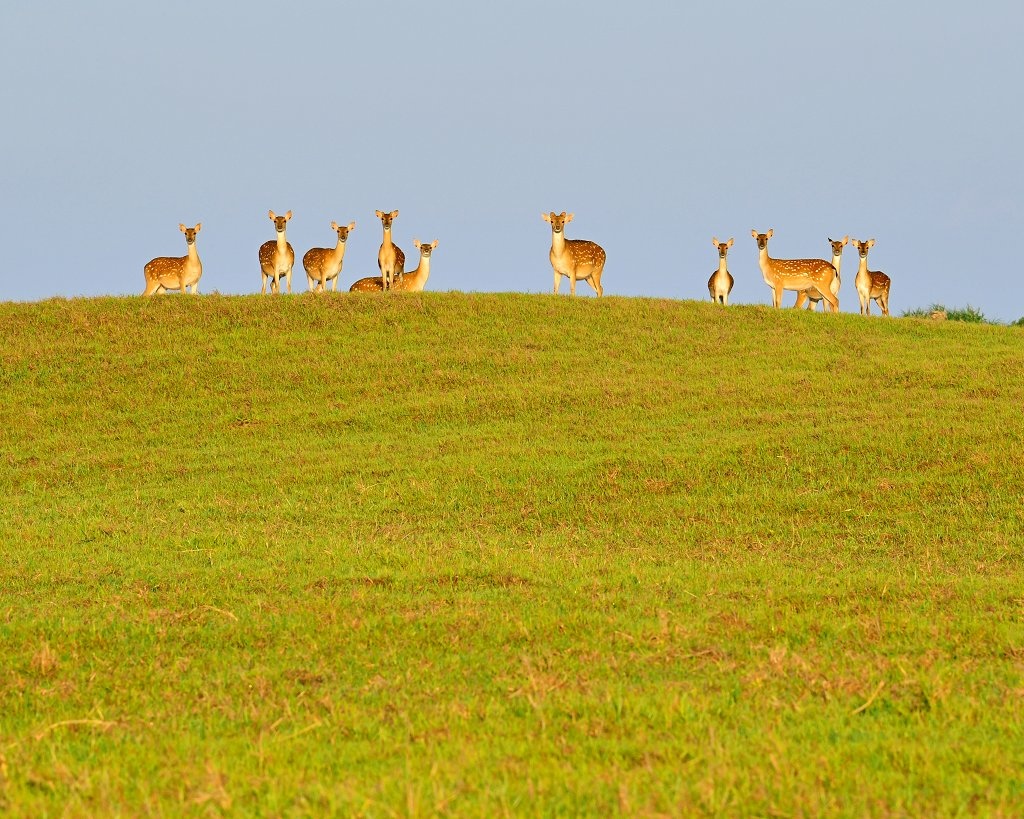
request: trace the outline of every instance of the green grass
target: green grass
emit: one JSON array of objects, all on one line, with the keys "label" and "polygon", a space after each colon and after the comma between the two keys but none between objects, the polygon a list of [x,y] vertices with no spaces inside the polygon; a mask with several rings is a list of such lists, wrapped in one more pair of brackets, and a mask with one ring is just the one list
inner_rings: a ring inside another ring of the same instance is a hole
[{"label": "green grass", "polygon": [[422,293],[392,297],[172,297],[0,304],[0,811],[14,816],[169,815],[889,815],[1024,814],[1024,337],[1014,328],[652,300]]}]

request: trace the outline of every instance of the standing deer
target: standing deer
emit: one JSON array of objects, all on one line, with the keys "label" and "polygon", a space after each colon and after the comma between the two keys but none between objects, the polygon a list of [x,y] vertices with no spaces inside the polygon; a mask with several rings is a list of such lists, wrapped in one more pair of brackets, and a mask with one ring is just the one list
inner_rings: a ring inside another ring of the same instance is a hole
[{"label": "standing deer", "polygon": [[564,226],[574,218],[574,214],[563,212],[559,214],[551,213],[542,213],[542,219],[552,225],[552,244],[549,257],[554,273],[554,293],[558,294],[561,276],[569,278],[571,295],[575,295],[577,279],[587,281],[599,297],[603,295],[601,278],[606,260],[606,254],[603,248],[594,242],[585,240],[567,240],[564,234]]},{"label": "standing deer", "polygon": [[878,304],[884,316],[890,316],[888,304],[891,280],[885,273],[878,271],[869,271],[867,267],[868,250],[875,245],[875,239],[870,239],[863,243],[854,238],[853,243],[859,254],[859,267],[855,280],[855,285],[858,292],[860,304],[860,311],[862,315],[870,315],[870,302],[873,298]]},{"label": "standing deer", "polygon": [[734,278],[727,269],[727,253],[734,243],[733,237],[724,243],[719,243],[716,237],[712,237],[712,241],[719,254],[719,267],[712,275],[708,281],[708,287],[711,298],[715,303],[728,304],[728,297],[734,285]]},{"label": "standing deer", "polygon": [[392,221],[399,216],[399,211],[384,212],[376,210],[376,216],[381,220],[383,229],[383,241],[379,250],[378,259],[378,264],[383,282],[383,289],[390,290],[397,279],[401,280],[404,273],[405,255],[403,251],[392,242]]},{"label": "standing deer", "polygon": [[[415,271],[405,273],[402,278],[395,282],[393,289],[397,292],[423,292],[429,273],[431,252],[439,245],[437,239],[430,243],[421,243],[414,238],[413,243],[420,252],[420,261]],[[369,292],[382,291],[384,288],[382,275],[375,277],[367,277],[356,281],[350,288],[350,292]]]},{"label": "standing deer", "polygon": [[[842,240],[834,240],[828,239],[832,249],[832,265],[836,271],[836,276],[831,286],[832,293],[837,297],[841,286],[840,270],[843,249],[849,241],[849,236],[844,236]],[[824,301],[816,290],[798,293],[796,307],[800,308],[807,301],[809,310],[815,310],[819,302]]]},{"label": "standing deer", "polygon": [[311,248],[304,255],[302,261],[305,270],[310,292],[315,288],[320,292],[325,292],[328,280],[330,281],[332,292],[336,292],[338,280],[342,269],[348,235],[355,227],[355,221],[351,222],[346,226],[340,226],[332,220],[331,227],[337,234],[338,240],[335,248]]},{"label": "standing deer", "polygon": [[179,224],[179,229],[185,236],[187,247],[187,255],[183,257],[158,257],[153,259],[144,266],[145,285],[144,296],[150,296],[156,293],[179,289],[183,294],[187,292],[186,288],[191,286],[193,295],[198,293],[198,284],[202,274],[202,265],[198,255],[195,242],[197,233],[201,230],[201,223],[197,223],[194,228],[188,228],[183,224]]},{"label": "standing deer", "polygon": [[277,216],[272,210],[268,212],[270,220],[274,222],[277,235],[276,240],[267,241],[259,248],[259,258],[263,280],[261,293],[266,294],[267,282],[271,280],[271,292],[280,294],[280,278],[285,276],[287,292],[291,294],[291,279],[295,256],[293,248],[286,240],[286,231],[287,223],[292,217],[292,210],[281,216]]},{"label": "standing deer", "polygon": [[770,258],[768,254],[768,241],[773,235],[773,230],[769,229],[767,233],[758,233],[755,229],[750,232],[757,242],[759,250],[759,263],[765,283],[772,289],[774,307],[781,307],[783,290],[790,290],[801,292],[816,288],[828,304],[832,312],[838,312],[839,308],[838,298],[832,293],[831,286],[837,274],[835,268],[828,262],[818,259],[784,260]]}]

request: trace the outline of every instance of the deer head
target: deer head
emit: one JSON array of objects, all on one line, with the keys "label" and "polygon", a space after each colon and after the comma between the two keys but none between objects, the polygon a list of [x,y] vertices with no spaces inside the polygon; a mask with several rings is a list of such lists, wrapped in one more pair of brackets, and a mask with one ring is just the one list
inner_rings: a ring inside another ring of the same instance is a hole
[{"label": "deer head", "polygon": [[382,221],[383,229],[386,231],[391,230],[393,220],[399,216],[399,211],[395,210],[390,212],[383,212],[377,209],[374,214]]},{"label": "deer head", "polygon": [[269,214],[269,219],[275,223],[275,228],[278,233],[285,233],[287,223],[292,217],[292,211],[290,210],[282,216],[278,216],[270,209]]},{"label": "deer head", "polygon": [[563,211],[560,215],[553,212],[547,213],[542,213],[542,219],[551,224],[554,233],[559,233],[563,232],[565,224],[572,221],[575,215],[571,213],[567,214]]},{"label": "deer head", "polygon": [[831,244],[833,256],[841,256],[844,247],[849,243],[849,236],[844,236],[843,240],[833,240],[828,238],[829,243]]},{"label": "deer head", "polygon": [[721,259],[726,259],[728,251],[734,244],[734,239],[730,238],[727,242],[719,243],[716,237],[712,237],[713,245],[717,248]]},{"label": "deer head", "polygon": [[197,223],[194,228],[188,228],[183,224],[179,224],[179,229],[185,236],[187,244],[190,245],[195,242],[196,235],[201,229],[201,223]]},{"label": "deer head", "polygon": [[868,254],[868,250],[875,245],[875,239],[870,239],[864,242],[854,239],[853,242],[858,251],[860,258],[866,259]]},{"label": "deer head", "polygon": [[431,243],[420,243],[417,239],[413,239],[413,244],[420,252],[424,258],[429,258],[432,252],[432,250],[436,248],[438,244],[438,240],[435,240]]},{"label": "deer head", "polygon": [[760,250],[766,250],[767,248],[768,241],[773,235],[773,229],[769,229],[766,233],[759,233],[755,230],[751,229],[751,233],[752,237],[757,240],[758,248]]},{"label": "deer head", "polygon": [[351,222],[346,226],[339,226],[336,222],[332,221],[331,224],[331,228],[336,231],[339,241],[343,243],[347,241],[348,233],[355,229],[355,221]]}]

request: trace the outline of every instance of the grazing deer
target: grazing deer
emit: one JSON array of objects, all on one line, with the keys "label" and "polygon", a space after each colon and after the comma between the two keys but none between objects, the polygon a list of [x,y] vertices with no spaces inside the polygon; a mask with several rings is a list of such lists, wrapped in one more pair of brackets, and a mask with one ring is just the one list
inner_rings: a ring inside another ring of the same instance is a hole
[{"label": "grazing deer", "polygon": [[767,233],[758,233],[755,229],[750,232],[757,242],[759,250],[759,263],[765,283],[773,290],[773,307],[781,307],[783,290],[790,290],[801,292],[816,288],[828,304],[832,312],[838,312],[839,308],[838,298],[831,292],[831,285],[837,274],[835,268],[828,262],[818,259],[782,260],[770,258],[768,254],[768,241],[773,235],[773,230],[769,229]]},{"label": "grazing deer", "polygon": [[876,244],[874,238],[863,242],[854,239],[853,243],[859,254],[859,268],[855,279],[855,283],[860,302],[860,311],[862,315],[870,315],[870,302],[873,298],[878,304],[884,316],[890,316],[888,304],[891,280],[887,275],[879,271],[869,271],[867,267],[868,250]]},{"label": "grazing deer", "polygon": [[337,234],[338,240],[335,248],[311,248],[304,255],[302,261],[305,270],[310,292],[315,288],[320,292],[325,292],[327,283],[331,280],[332,292],[336,292],[338,280],[342,269],[348,235],[355,227],[355,221],[351,222],[346,226],[340,226],[332,220],[331,227]]},{"label": "grazing deer", "polygon": [[[432,252],[438,245],[437,239],[431,243],[421,243],[414,238],[413,243],[420,252],[420,261],[415,271],[405,273],[402,278],[395,282],[392,290],[404,292],[422,292],[429,276],[430,259]],[[377,277],[366,277],[355,282],[350,288],[350,292],[369,292],[382,291],[384,288],[382,275]]]},{"label": "grazing deer", "polygon": [[281,216],[277,216],[272,210],[268,212],[270,220],[274,222],[277,235],[276,241],[267,241],[259,248],[259,258],[263,279],[262,293],[266,294],[267,282],[271,280],[271,292],[280,294],[280,278],[285,276],[287,292],[291,294],[291,279],[294,262],[294,252],[292,246],[286,240],[286,229],[287,223],[292,217],[292,210]]},{"label": "grazing deer", "polygon": [[[834,240],[828,239],[832,249],[832,258],[831,263],[836,271],[836,276],[831,286],[832,293],[837,297],[841,286],[841,280],[840,273],[843,248],[849,243],[849,236],[844,236],[842,240]],[[824,301],[816,290],[798,292],[796,305],[799,309],[806,302],[810,310],[815,310],[819,302]]]},{"label": "grazing deer", "polygon": [[603,294],[601,278],[606,260],[606,254],[603,248],[589,240],[566,240],[563,226],[574,219],[574,214],[564,212],[560,214],[551,213],[542,213],[542,219],[552,225],[552,244],[549,257],[554,273],[554,293],[558,294],[561,276],[569,278],[571,295],[575,296],[576,280],[586,280],[600,298]]},{"label": "grazing deer", "polygon": [[383,241],[379,250],[378,263],[385,290],[391,290],[396,279],[400,280],[404,274],[405,254],[399,247],[392,242],[392,221],[399,216],[399,211],[384,212],[376,210],[376,216],[381,220],[383,228]]},{"label": "grazing deer", "polygon": [[198,255],[195,242],[197,233],[201,230],[201,223],[197,223],[194,228],[188,228],[183,224],[179,224],[179,229],[185,236],[187,247],[187,255],[183,257],[156,257],[144,266],[145,285],[144,296],[150,296],[156,293],[179,289],[183,294],[187,292],[186,288],[191,286],[193,295],[198,293],[198,284],[202,274],[202,265]]},{"label": "grazing deer", "polygon": [[727,269],[727,253],[734,243],[734,239],[730,238],[727,242],[719,243],[716,237],[712,237],[712,241],[719,254],[719,268],[712,275],[708,281],[708,287],[711,298],[715,303],[728,304],[728,297],[734,285],[734,278]]}]

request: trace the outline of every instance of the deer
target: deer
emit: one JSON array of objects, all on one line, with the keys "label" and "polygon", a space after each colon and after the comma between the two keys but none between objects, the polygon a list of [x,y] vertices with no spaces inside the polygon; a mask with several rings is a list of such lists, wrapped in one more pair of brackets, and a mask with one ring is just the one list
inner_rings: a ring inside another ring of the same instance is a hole
[{"label": "deer", "polygon": [[262,294],[266,293],[268,279],[271,283],[271,292],[280,294],[280,277],[286,278],[287,293],[291,294],[291,279],[295,256],[293,248],[286,240],[286,229],[287,223],[292,217],[291,209],[281,217],[269,210],[269,219],[274,223],[277,235],[276,241],[272,240],[262,244],[259,250],[259,258],[263,279]]},{"label": "deer", "polygon": [[165,292],[169,290],[180,290],[183,295],[190,286],[192,294],[198,294],[198,284],[202,274],[202,265],[197,253],[196,236],[201,229],[201,223],[197,223],[193,228],[188,228],[183,224],[179,224],[179,229],[185,236],[187,247],[187,255],[183,257],[158,257],[153,259],[144,266],[145,285],[144,296],[151,296],[159,292]]},{"label": "deer", "polygon": [[376,210],[376,216],[381,220],[383,229],[383,241],[378,252],[378,264],[383,282],[383,290],[390,290],[396,279],[400,280],[404,274],[405,254],[392,240],[392,222],[399,216],[399,211],[384,212]]},{"label": "deer", "polygon": [[351,222],[346,226],[340,226],[332,220],[331,227],[337,234],[337,243],[335,249],[314,247],[308,250],[303,256],[302,263],[305,270],[310,292],[315,288],[320,292],[326,292],[327,281],[331,281],[332,292],[336,292],[338,280],[342,269],[348,235],[355,227],[355,221]]},{"label": "deer", "polygon": [[818,259],[784,260],[770,258],[768,254],[768,241],[773,235],[773,230],[769,229],[766,233],[759,233],[755,230],[750,231],[752,236],[757,242],[759,251],[759,263],[765,283],[772,289],[774,307],[781,308],[783,290],[792,290],[802,292],[815,288],[829,305],[831,312],[838,312],[839,308],[838,298],[832,293],[831,286],[837,274],[835,268],[828,262]]},{"label": "deer", "polygon": [[[841,260],[843,249],[849,242],[849,235],[840,240],[828,239],[832,249],[832,265],[836,271],[836,276],[831,286],[832,294],[838,297],[841,284],[840,272],[841,266]],[[795,307],[800,308],[806,303],[812,312],[823,299],[815,290],[798,293]]]},{"label": "deer", "polygon": [[[430,243],[421,243],[414,238],[413,244],[420,252],[420,260],[416,270],[404,273],[402,278],[395,282],[393,289],[397,292],[422,292],[429,276],[430,260],[431,254],[438,244],[437,239]],[[350,292],[375,292],[384,290],[383,276],[367,277],[356,281],[350,288]]]},{"label": "deer", "polygon": [[855,284],[859,298],[861,315],[870,315],[870,303],[873,298],[881,309],[883,316],[890,316],[888,304],[891,280],[885,273],[878,271],[869,271],[867,267],[868,250],[876,244],[874,238],[863,242],[854,239],[853,243],[859,254],[859,266],[855,280]]},{"label": "deer", "polygon": [[567,240],[564,234],[564,226],[574,218],[574,214],[563,212],[559,214],[551,213],[542,213],[542,219],[550,224],[552,229],[552,244],[549,257],[554,273],[554,294],[558,294],[561,277],[566,276],[570,282],[570,294],[575,297],[576,283],[579,280],[587,281],[595,291],[598,297],[603,295],[601,278],[606,260],[606,253],[600,245],[588,240]]},{"label": "deer", "polygon": [[719,254],[719,267],[712,275],[708,281],[708,289],[713,302],[728,306],[728,297],[734,285],[734,278],[727,269],[727,253],[734,243],[734,239],[730,238],[727,242],[719,243],[716,237],[712,237],[712,241]]}]

